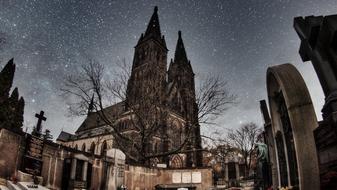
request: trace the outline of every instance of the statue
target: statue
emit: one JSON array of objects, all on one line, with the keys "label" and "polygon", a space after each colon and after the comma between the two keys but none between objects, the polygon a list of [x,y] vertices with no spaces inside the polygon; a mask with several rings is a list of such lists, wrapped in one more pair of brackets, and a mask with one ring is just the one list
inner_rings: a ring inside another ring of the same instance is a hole
[{"label": "statue", "polygon": [[266,161],[268,161],[268,149],[266,144],[262,143],[256,143],[255,146],[257,148],[258,152],[258,158],[259,162]]},{"label": "statue", "polygon": [[256,175],[257,179],[255,188],[258,189],[264,189],[268,188],[269,177],[268,164],[268,148],[266,144],[262,143],[256,143],[255,146],[255,148],[257,151],[258,156],[257,157],[258,164],[257,165],[257,169]]}]

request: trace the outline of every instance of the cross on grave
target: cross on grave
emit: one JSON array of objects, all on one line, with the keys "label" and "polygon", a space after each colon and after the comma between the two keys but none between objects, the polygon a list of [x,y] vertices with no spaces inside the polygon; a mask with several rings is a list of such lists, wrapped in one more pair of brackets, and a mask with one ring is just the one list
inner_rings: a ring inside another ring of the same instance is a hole
[{"label": "cross on grave", "polygon": [[42,121],[46,121],[46,119],[48,118],[44,117],[44,111],[40,111],[40,114],[37,114],[36,112],[35,117],[38,118],[37,126],[36,127],[36,131],[41,134],[41,125]]}]

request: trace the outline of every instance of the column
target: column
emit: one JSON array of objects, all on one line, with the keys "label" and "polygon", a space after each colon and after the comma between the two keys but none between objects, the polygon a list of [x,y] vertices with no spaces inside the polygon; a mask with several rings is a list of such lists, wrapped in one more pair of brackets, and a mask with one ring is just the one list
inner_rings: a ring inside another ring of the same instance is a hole
[{"label": "column", "polygon": [[75,158],[72,159],[71,171],[70,178],[71,180],[75,180],[76,170],[77,159]]},{"label": "column", "polygon": [[82,180],[85,181],[87,180],[87,175],[88,161],[85,161],[83,165],[82,176]]},{"label": "column", "polygon": [[229,181],[228,172],[228,163],[225,163],[225,180],[228,181]]},{"label": "column", "polygon": [[237,162],[235,162],[235,168],[236,176],[236,180],[239,180],[240,176],[239,167],[239,163]]}]

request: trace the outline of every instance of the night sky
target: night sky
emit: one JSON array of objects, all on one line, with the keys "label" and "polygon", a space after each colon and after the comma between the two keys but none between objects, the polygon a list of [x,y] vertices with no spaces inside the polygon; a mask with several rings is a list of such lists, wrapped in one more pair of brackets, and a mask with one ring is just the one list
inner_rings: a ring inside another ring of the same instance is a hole
[{"label": "night sky", "polygon": [[[178,35],[178,30],[181,30],[188,57],[197,76],[197,80],[210,73],[223,75],[226,79],[232,92],[238,95],[240,103],[230,109],[218,120],[219,128],[236,128],[242,123],[253,121],[262,126],[262,119],[259,109],[259,100],[266,99],[266,71],[268,66],[291,62],[298,68],[303,76],[311,94],[318,117],[320,118],[320,110],[323,104],[323,94],[316,75],[310,62],[302,63],[298,51],[300,42],[292,26],[294,17],[299,16],[337,14],[337,2],[333,0],[293,0],[240,0],[156,1],[96,0],[65,0],[61,1],[43,0],[0,0],[0,49],[0,69],[12,56],[17,66],[14,86],[18,86],[20,95],[24,96],[26,102],[24,127],[32,128],[36,123],[35,113],[44,110],[48,119],[43,126],[50,129],[55,139],[62,129],[68,132],[74,132],[84,119],[67,117],[67,109],[60,90],[65,77],[72,73],[76,73],[80,66],[88,59],[94,59],[104,64],[107,69],[113,69],[116,62],[125,58],[127,62],[132,62],[134,47],[141,33],[145,31],[148,22],[153,12],[153,8],[157,4],[162,33],[165,37],[169,51],[169,59],[172,58]],[[210,128],[203,128],[204,133]]]}]

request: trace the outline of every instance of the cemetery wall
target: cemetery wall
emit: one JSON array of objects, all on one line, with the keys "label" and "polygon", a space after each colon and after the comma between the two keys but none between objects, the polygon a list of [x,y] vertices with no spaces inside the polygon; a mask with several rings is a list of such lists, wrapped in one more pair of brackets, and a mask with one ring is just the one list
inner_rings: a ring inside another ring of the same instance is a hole
[{"label": "cemetery wall", "polygon": [[140,190],[147,189],[147,190],[154,189],[155,186],[159,184],[164,185],[192,184],[196,186],[197,190],[203,190],[211,188],[213,184],[212,175],[212,168],[179,169],[172,169],[154,168],[150,168],[138,166],[134,166],[128,165],[125,170],[125,177],[124,181],[127,188],[130,189]]},{"label": "cemetery wall", "polygon": [[43,182],[42,184],[47,187],[55,189],[60,189],[61,187],[62,179],[62,175],[64,159],[65,155],[70,154],[59,146],[55,146],[54,144],[50,143],[44,145],[43,152],[43,159],[42,157],[43,163],[42,172]]},{"label": "cemetery wall", "polygon": [[159,183],[159,177],[160,173],[158,169],[154,168],[149,168],[138,166],[133,166],[129,165],[125,167],[124,178],[124,182],[127,188],[130,189],[139,190],[148,189],[146,190],[154,189],[154,186]]},{"label": "cemetery wall", "polygon": [[16,170],[17,166],[20,166],[21,160],[19,159],[23,153],[24,147],[23,141],[23,137],[21,134],[15,133],[3,128],[0,128],[0,178],[6,179],[14,175]]}]

